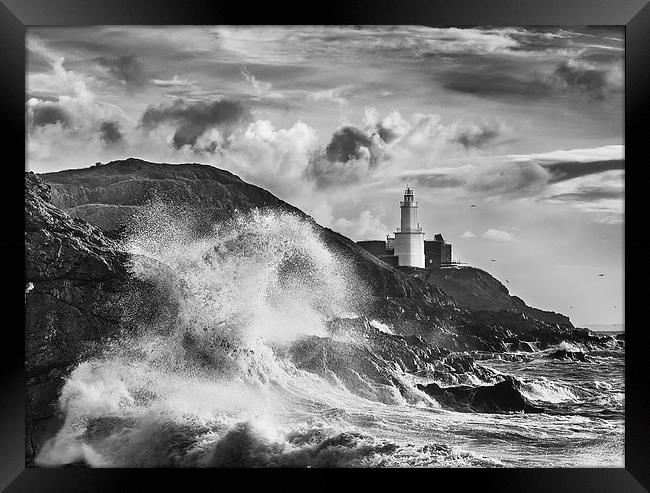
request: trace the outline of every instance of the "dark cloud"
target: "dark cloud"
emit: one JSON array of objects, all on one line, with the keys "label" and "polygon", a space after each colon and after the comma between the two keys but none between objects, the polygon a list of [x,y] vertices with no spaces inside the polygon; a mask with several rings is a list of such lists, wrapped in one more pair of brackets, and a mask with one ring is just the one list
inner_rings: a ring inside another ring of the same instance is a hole
[{"label": "dark cloud", "polygon": [[572,33],[566,32],[560,33],[557,28],[528,28],[527,30],[518,32],[510,33],[508,36],[518,42],[517,46],[510,48],[514,51],[527,51],[534,52],[556,50],[566,48],[571,44]]},{"label": "dark cloud", "polygon": [[317,188],[322,189],[337,185],[344,185],[358,183],[367,170],[359,160],[351,160],[347,162],[331,162],[322,150],[312,156],[305,171],[305,176],[316,183]]},{"label": "dark cloud", "polygon": [[457,135],[452,140],[452,141],[460,144],[467,149],[472,148],[477,148],[482,147],[500,137],[503,134],[504,126],[497,123],[484,123],[479,126],[474,125],[460,129]]},{"label": "dark cloud", "polygon": [[528,76],[516,75],[512,73],[489,71],[484,72],[478,71],[464,71],[445,72],[442,76],[442,83],[445,88],[453,91],[481,96],[505,97],[510,96],[529,98],[539,98],[551,93],[551,87],[538,78]]},{"label": "dark cloud", "polygon": [[119,122],[115,121],[101,121],[99,129],[100,135],[100,139],[104,144],[108,146],[120,144],[124,142],[124,135],[121,131]]},{"label": "dark cloud", "polygon": [[556,68],[553,75],[569,88],[585,93],[594,98],[601,99],[605,97],[608,84],[605,70],[596,69],[578,65],[574,65],[567,63],[561,63]]},{"label": "dark cloud", "polygon": [[[29,34],[46,42],[49,47],[59,52],[75,54],[77,56],[90,53],[95,54],[111,54],[115,52],[115,47],[114,40],[108,40],[106,34],[98,35],[98,29],[94,27],[92,28],[75,28],[75,36],[71,36],[59,27],[39,27],[37,28],[29,28]],[[120,32],[120,39],[124,41],[126,31]]]},{"label": "dark cloud", "polygon": [[217,128],[222,132],[228,134],[237,126],[249,119],[250,113],[239,101],[223,100],[209,102],[198,102],[188,103],[181,99],[177,99],[172,104],[162,104],[158,106],[149,106],[142,115],[141,122],[142,129],[148,130],[164,123],[175,125],[176,129],[172,143],[175,148],[179,149],[186,145],[197,151],[203,151],[214,152],[218,144],[213,142],[206,148],[197,147],[197,139],[211,128]]},{"label": "dark cloud", "polygon": [[375,163],[377,159],[377,154],[372,152],[375,146],[369,136],[361,130],[352,126],[347,126],[340,129],[334,133],[330,142],[325,149],[325,154],[329,162],[340,162],[344,163],[353,159],[359,159],[363,157],[363,148],[365,148],[370,155],[371,163]]},{"label": "dark cloud", "polygon": [[574,202],[597,202],[602,200],[615,199],[622,199],[624,196],[624,191],[621,189],[602,186],[596,186],[592,187],[584,187],[580,188],[574,192],[554,195],[548,199]]},{"label": "dark cloud", "polygon": [[27,49],[26,56],[26,73],[32,73],[47,72],[52,69],[52,63],[47,57],[40,53],[29,49]]},{"label": "dark cloud", "polygon": [[466,183],[464,179],[448,174],[437,173],[435,174],[410,176],[412,175],[406,175],[401,177],[401,180],[410,183],[414,183],[416,186],[430,188],[453,188],[462,186]]},{"label": "dark cloud", "polygon": [[392,142],[397,139],[400,135],[395,130],[385,127],[380,122],[377,126],[377,132],[380,138],[387,144]]},{"label": "dark cloud", "polygon": [[536,163],[532,162],[511,162],[485,168],[476,174],[472,175],[468,183],[468,189],[472,191],[493,193],[512,194],[530,193],[543,189],[549,182],[551,173],[543,167]]},{"label": "dark cloud", "polygon": [[370,169],[375,168],[385,156],[378,139],[353,126],[345,126],[336,131],[332,136],[330,143],[324,148],[312,156],[305,172],[307,178],[315,181],[318,188],[325,188],[335,185],[341,185],[359,182],[367,174]]},{"label": "dark cloud", "polygon": [[42,126],[50,124],[60,124],[65,127],[70,126],[71,122],[71,117],[66,111],[57,104],[53,104],[48,102],[40,102],[29,109],[29,119],[32,126]]},{"label": "dark cloud", "polygon": [[99,64],[108,69],[111,74],[117,79],[125,83],[130,88],[139,88],[143,86],[148,82],[148,78],[145,73],[143,64],[133,55],[122,55],[124,56],[104,57],[99,57],[97,60]]},{"label": "dark cloud", "polygon": [[621,52],[603,52],[590,50],[587,50],[578,56],[580,60],[594,63],[603,64],[610,64],[616,62],[621,64],[624,60],[624,54]]},{"label": "dark cloud", "polygon": [[611,170],[623,170],[625,167],[625,160],[606,160],[604,161],[580,162],[561,162],[541,165],[546,169],[551,172],[552,176],[549,183],[560,182],[587,175],[599,173]]},{"label": "dark cloud", "polygon": [[[535,65],[495,62],[488,65],[481,63],[475,65],[469,64],[461,69],[442,72],[438,77],[443,87],[452,91],[484,97],[527,99],[537,99],[556,96],[572,95],[582,95],[592,99],[604,99],[613,92],[621,90],[617,83],[611,81],[609,75],[615,70],[621,67],[622,59],[617,55],[613,62],[591,65],[582,61],[557,63],[549,73],[540,73]],[[612,55],[592,54],[591,57],[606,58]]]}]

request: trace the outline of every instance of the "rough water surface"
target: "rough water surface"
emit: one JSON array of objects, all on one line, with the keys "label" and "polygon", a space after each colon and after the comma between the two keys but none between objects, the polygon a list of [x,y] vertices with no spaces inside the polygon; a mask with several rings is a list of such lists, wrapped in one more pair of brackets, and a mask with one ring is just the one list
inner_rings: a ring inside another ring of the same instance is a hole
[{"label": "rough water surface", "polygon": [[458,467],[623,467],[624,441],[624,345],[612,337],[609,349],[563,345],[539,351],[532,344],[528,352],[484,353],[454,353],[406,334],[382,321],[358,317],[355,309],[366,301],[368,289],[349,264],[327,249],[309,223],[290,213],[252,211],[216,225],[211,231],[200,231],[190,212],[158,201],[137,214],[123,248],[133,256],[129,268],[134,277],[154,284],[169,297],[170,317],[137,320],[137,328],[110,343],[99,357],[81,362],[67,378],[58,403],[65,419],[59,432],[47,442],[35,460],[41,467],[74,464],[95,467],[378,467],[427,466]]}]

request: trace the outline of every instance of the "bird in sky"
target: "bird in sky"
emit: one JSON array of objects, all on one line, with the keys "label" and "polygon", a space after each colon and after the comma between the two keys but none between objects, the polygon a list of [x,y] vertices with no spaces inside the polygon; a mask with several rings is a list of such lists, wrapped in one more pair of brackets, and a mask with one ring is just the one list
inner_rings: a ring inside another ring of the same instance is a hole
[{"label": "bird in sky", "polygon": [[606,274],[602,273],[597,275],[600,277],[602,277]]},{"label": "bird in sky", "polygon": [[495,262],[497,261],[494,259],[490,259],[490,261]]},{"label": "bird in sky", "polygon": [[505,281],[508,283],[509,283],[509,280],[506,279]]},{"label": "bird in sky", "polygon": [[475,206],[477,205],[474,204],[470,205],[470,207],[477,207]]},{"label": "bird in sky", "polygon": [[575,307],[571,306],[569,307],[572,309]]}]

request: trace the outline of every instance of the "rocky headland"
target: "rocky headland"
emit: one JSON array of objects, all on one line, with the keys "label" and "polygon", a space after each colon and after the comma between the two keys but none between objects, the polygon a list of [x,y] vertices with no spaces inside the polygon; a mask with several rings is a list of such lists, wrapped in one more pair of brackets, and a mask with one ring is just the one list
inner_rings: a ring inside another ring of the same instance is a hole
[{"label": "rocky headland", "polygon": [[[518,410],[537,412],[535,408],[518,397],[516,384],[483,367],[470,355],[475,351],[505,354],[541,351],[565,341],[588,347],[604,347],[614,340],[573,326],[567,316],[530,307],[485,271],[468,267],[435,272],[416,269],[396,269],[381,261],[349,239],[316,223],[311,217],[263,189],[247,183],[226,171],[198,164],[176,165],[150,163],[133,158],[87,168],[40,175],[25,173],[25,278],[26,460],[29,465],[45,439],[58,427],[57,400],[66,375],[82,360],[100,351],[109,341],[137,328],[137,320],[160,318],[170,321],[175,306],[160,289],[131,277],[127,267],[130,255],[121,250],[119,241],[128,228],[130,218],[155,196],[188,206],[206,223],[256,208],[280,210],[294,214],[311,223],[325,245],[353,268],[368,288],[358,305],[357,318],[331,320],[329,330],[354,336],[350,344],[342,344],[338,338],[306,337],[295,342],[287,351],[296,366],[329,378],[334,376],[364,397],[365,387],[356,381],[360,373],[379,385],[396,389],[408,401],[418,390],[447,402],[450,407],[496,412]],[[395,378],[394,367],[412,375],[430,377],[453,386],[447,389],[429,385],[416,389]],[[474,377],[488,385],[479,391],[467,385]],[[579,359],[575,354],[556,354],[552,357]]]}]

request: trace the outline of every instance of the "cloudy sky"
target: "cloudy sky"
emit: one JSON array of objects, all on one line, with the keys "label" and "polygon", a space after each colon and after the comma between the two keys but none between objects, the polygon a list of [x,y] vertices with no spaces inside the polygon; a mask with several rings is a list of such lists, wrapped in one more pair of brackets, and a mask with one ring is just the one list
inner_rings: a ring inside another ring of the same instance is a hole
[{"label": "cloudy sky", "polygon": [[29,28],[27,39],[28,63],[26,105],[28,168],[36,172],[76,168],[128,157],[168,163],[199,162],[229,170],[305,210],[319,222],[355,239],[382,239],[399,224],[399,203],[405,184],[411,185],[420,204],[419,219],[429,239],[439,232],[453,245],[453,257],[489,271],[530,304],[568,314],[575,324],[623,323],[623,213],[624,207],[623,80],[624,34],[622,28],[562,28],[294,27],[189,27],[157,27]]}]

